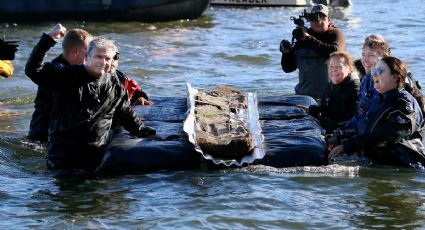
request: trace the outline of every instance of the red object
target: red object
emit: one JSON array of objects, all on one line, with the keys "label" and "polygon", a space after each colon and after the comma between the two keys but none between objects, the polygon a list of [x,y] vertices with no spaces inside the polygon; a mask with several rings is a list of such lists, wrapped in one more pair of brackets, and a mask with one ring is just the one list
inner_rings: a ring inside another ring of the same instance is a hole
[{"label": "red object", "polygon": [[126,82],[125,88],[127,89],[128,93],[130,99],[132,99],[133,96],[136,91],[141,91],[142,89],[137,83],[136,81],[132,79],[128,79]]},{"label": "red object", "polygon": [[140,86],[139,86],[135,80],[127,78],[128,79],[126,79],[122,81],[121,82],[126,90],[127,90],[130,101],[131,100],[133,96],[136,91],[140,91],[142,90]]}]

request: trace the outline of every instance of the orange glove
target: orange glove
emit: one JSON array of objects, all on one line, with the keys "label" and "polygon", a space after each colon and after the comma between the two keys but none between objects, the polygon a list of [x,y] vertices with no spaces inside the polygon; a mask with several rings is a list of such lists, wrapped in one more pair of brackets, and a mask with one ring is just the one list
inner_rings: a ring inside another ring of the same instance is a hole
[{"label": "orange glove", "polygon": [[13,67],[13,63],[11,61],[7,60],[0,60],[0,75],[6,78],[12,76],[14,68]]}]

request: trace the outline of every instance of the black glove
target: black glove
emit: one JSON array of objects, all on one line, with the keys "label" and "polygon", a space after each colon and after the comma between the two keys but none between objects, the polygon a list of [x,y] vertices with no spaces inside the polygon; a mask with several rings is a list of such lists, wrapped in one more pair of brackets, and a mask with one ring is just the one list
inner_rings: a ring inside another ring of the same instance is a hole
[{"label": "black glove", "polygon": [[339,140],[340,140],[352,137],[353,136],[357,133],[356,132],[354,129],[338,129],[333,132],[333,135],[337,136]]},{"label": "black glove", "polygon": [[150,127],[146,126],[147,127],[142,128],[139,132],[137,136],[140,137],[145,137],[149,136],[156,135],[156,130]]},{"label": "black glove", "polygon": [[286,41],[285,39],[281,41],[280,46],[280,52],[281,52],[283,53],[285,49],[288,50],[290,50],[291,46],[291,44],[287,39]]},{"label": "black glove", "polygon": [[306,29],[303,27],[298,27],[293,30],[292,35],[297,41],[301,41],[305,39],[305,37]]},{"label": "black glove", "polygon": [[318,118],[320,117],[320,113],[321,113],[319,106],[315,105],[310,105],[308,111],[310,116],[311,115],[313,117]]},{"label": "black glove", "polygon": [[326,144],[329,146],[331,146],[333,147],[340,144],[340,140],[338,136],[333,134],[329,134],[325,136]]},{"label": "black glove", "polygon": [[337,127],[337,122],[334,121],[328,118],[324,118],[320,120],[320,123],[321,127],[325,129],[327,134],[329,134],[333,132],[338,126]]}]

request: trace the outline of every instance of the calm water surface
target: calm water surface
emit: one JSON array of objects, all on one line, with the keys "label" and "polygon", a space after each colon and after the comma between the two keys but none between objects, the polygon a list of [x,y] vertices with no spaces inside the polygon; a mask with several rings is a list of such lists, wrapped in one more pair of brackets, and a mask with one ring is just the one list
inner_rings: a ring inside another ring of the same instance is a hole
[{"label": "calm water surface", "polygon": [[[33,146],[20,142],[16,143],[16,138],[26,134],[32,110],[36,87],[25,75],[23,69],[27,58],[42,32],[48,32],[56,22],[37,23],[1,24],[0,29],[10,37],[21,41],[15,62],[16,73],[12,79],[0,79],[0,98],[2,107],[24,115],[9,119],[0,119],[0,208],[0,229],[66,229],[70,228],[107,229],[200,229],[279,229],[298,228],[305,229],[320,228],[339,229],[388,228],[423,229],[425,225],[425,173],[397,168],[331,165],[333,166],[277,169],[268,167],[250,167],[238,170],[210,171],[163,172],[133,175],[56,177],[46,170],[43,155]],[[96,35],[102,35],[115,39],[122,54],[121,69],[137,80],[151,96],[185,96],[185,81],[192,82],[195,86],[211,88],[221,83],[234,86],[246,92],[257,91],[261,95],[291,94],[297,81],[297,73],[285,74],[281,71],[278,45],[281,39],[289,39],[294,26],[288,17],[298,15],[303,8],[209,8],[203,17],[195,21],[147,24],[137,22],[119,23],[80,22],[68,21],[61,22],[68,28],[81,27]],[[421,0],[355,1],[353,7],[346,9],[332,9],[333,22],[345,32],[349,51],[356,57],[360,56],[361,43],[368,34],[381,33],[390,41],[393,54],[405,60],[412,71],[421,82],[425,82],[425,26],[425,6]],[[51,59],[61,52],[58,44],[50,53],[47,59]]]}]

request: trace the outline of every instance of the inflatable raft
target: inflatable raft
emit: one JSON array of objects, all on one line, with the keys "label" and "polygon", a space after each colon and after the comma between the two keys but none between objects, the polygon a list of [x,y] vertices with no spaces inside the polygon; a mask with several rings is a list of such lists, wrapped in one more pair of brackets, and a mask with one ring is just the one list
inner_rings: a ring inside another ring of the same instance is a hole
[{"label": "inflatable raft", "polygon": [[[142,172],[164,170],[181,170],[205,168],[210,169],[224,168],[228,166],[216,164],[209,160],[205,160],[188,140],[187,134],[183,130],[183,123],[186,119],[188,110],[186,98],[162,97],[164,98],[154,98],[155,106],[134,106],[135,111],[146,120],[145,125],[156,128],[157,134],[164,139],[160,141],[144,138],[143,139],[131,137],[128,133],[122,132],[115,137],[107,149],[99,171],[137,171]],[[263,147],[265,154],[263,158],[255,160],[252,165],[262,165],[280,168],[285,167],[314,165],[315,166],[327,164],[326,145],[323,136],[323,131],[315,119],[295,105],[310,105],[316,103],[312,98],[305,96],[292,95],[290,96],[268,97],[259,98],[258,106],[259,114],[259,120],[264,138]]]},{"label": "inflatable raft", "polygon": [[2,6],[0,9],[0,20],[4,22],[28,21],[28,22],[48,20],[62,20],[66,19],[77,20],[129,20],[149,22],[160,21],[167,21],[183,19],[195,19],[201,16],[209,4],[209,0],[75,0],[71,1],[63,0],[2,0]]}]

